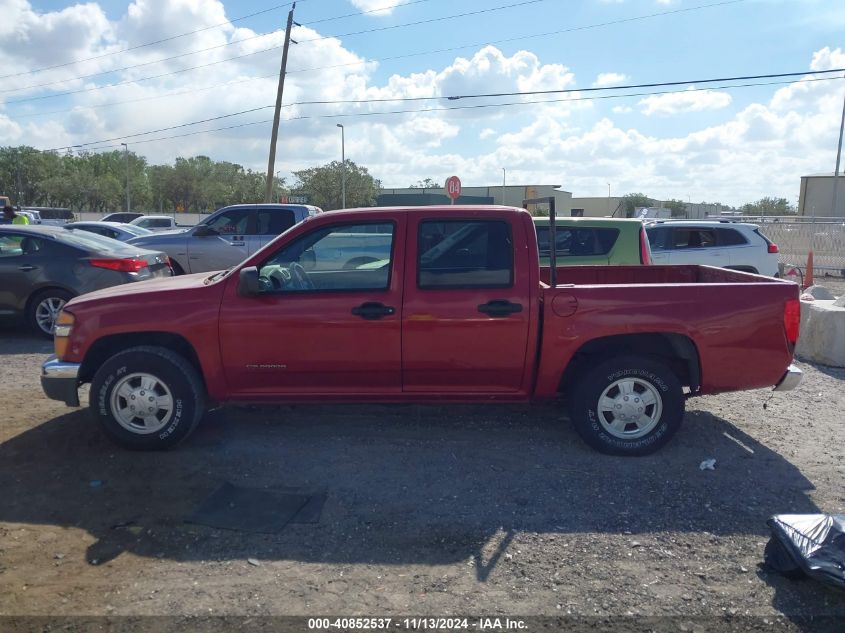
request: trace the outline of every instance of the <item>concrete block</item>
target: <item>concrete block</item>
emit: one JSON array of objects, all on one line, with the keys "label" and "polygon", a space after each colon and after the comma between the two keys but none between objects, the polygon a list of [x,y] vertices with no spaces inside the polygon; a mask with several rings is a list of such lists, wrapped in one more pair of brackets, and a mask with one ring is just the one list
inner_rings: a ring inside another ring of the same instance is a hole
[{"label": "concrete block", "polygon": [[801,324],[799,340],[796,349],[796,355],[805,360],[837,367],[845,367],[845,307],[835,304],[839,302],[828,300],[816,300],[814,301],[801,301]]}]

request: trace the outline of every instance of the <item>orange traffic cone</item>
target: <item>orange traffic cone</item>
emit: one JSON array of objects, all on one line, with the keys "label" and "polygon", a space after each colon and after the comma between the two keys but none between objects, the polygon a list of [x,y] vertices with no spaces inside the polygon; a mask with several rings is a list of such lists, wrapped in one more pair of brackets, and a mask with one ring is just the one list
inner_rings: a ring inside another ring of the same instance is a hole
[{"label": "orange traffic cone", "polygon": [[806,289],[813,285],[814,285],[813,276],[813,252],[814,251],[810,250],[808,256],[803,282],[802,289]]}]

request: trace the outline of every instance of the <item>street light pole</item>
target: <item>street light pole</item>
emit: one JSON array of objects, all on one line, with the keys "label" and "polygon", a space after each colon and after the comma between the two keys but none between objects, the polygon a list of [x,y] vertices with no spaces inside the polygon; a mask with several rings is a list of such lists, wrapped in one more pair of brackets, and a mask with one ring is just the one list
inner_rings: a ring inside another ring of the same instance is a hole
[{"label": "street light pole", "polygon": [[506,183],[506,168],[502,168],[503,173],[502,192],[502,200],[501,205],[505,205]]},{"label": "street light pole", "polygon": [[120,143],[124,147],[124,151],[126,160],[126,211],[129,212],[131,211],[130,200],[130,169],[128,149],[128,145],[125,143]]},{"label": "street light pole", "polygon": [[342,209],[346,209],[346,174],[345,151],[345,132],[343,124],[337,124],[341,131],[342,149]]},{"label": "street light pole", "polygon": [[839,136],[837,155],[834,175],[832,209],[832,216],[837,216],[838,200],[838,187],[840,163],[843,141],[843,130],[845,130],[845,98],[843,98],[843,108]]}]

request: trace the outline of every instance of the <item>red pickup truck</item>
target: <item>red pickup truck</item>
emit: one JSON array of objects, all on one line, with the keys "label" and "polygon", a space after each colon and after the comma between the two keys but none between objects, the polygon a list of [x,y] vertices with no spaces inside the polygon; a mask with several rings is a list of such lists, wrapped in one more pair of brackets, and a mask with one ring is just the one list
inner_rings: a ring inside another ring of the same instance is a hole
[{"label": "red pickup truck", "polygon": [[[42,386],[48,397],[79,407],[78,385],[91,382],[90,407],[106,432],[121,445],[138,450],[175,446],[192,432],[209,405],[231,402],[475,402],[550,400],[564,394],[574,426],[587,443],[604,453],[645,455],[665,444],[681,425],[686,397],[765,387],[787,390],[796,387],[802,375],[791,363],[799,325],[798,287],[794,283],[704,266],[596,266],[557,268],[557,284],[547,285],[550,269],[539,267],[537,238],[530,214],[516,208],[460,206],[347,210],[310,217],[231,270],[149,281],[86,294],[67,303],[55,330],[56,355],[42,365]],[[352,248],[351,235],[361,235],[360,243],[384,244],[382,258],[350,267],[338,248]]]}]

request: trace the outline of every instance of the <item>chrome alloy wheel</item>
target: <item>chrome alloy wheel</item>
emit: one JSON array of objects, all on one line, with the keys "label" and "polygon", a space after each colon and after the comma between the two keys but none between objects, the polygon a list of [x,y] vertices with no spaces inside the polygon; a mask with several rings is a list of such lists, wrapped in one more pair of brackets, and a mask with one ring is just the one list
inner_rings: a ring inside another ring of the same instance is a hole
[{"label": "chrome alloy wheel", "polygon": [[121,378],[112,390],[110,400],[111,412],[117,422],[124,428],[133,433],[142,435],[153,434],[167,426],[173,416],[173,397],[169,388],[158,378],[148,373],[134,373]]},{"label": "chrome alloy wheel", "polygon": [[53,296],[54,297],[47,297],[38,303],[35,310],[35,319],[38,326],[41,330],[48,334],[52,334],[54,330],[55,322],[66,301],[61,298]]},{"label": "chrome alloy wheel", "polygon": [[598,402],[598,417],[603,428],[612,436],[622,439],[635,439],[648,434],[659,423],[663,408],[663,401],[659,391],[649,382],[638,378],[627,377],[611,383],[602,393]]}]

